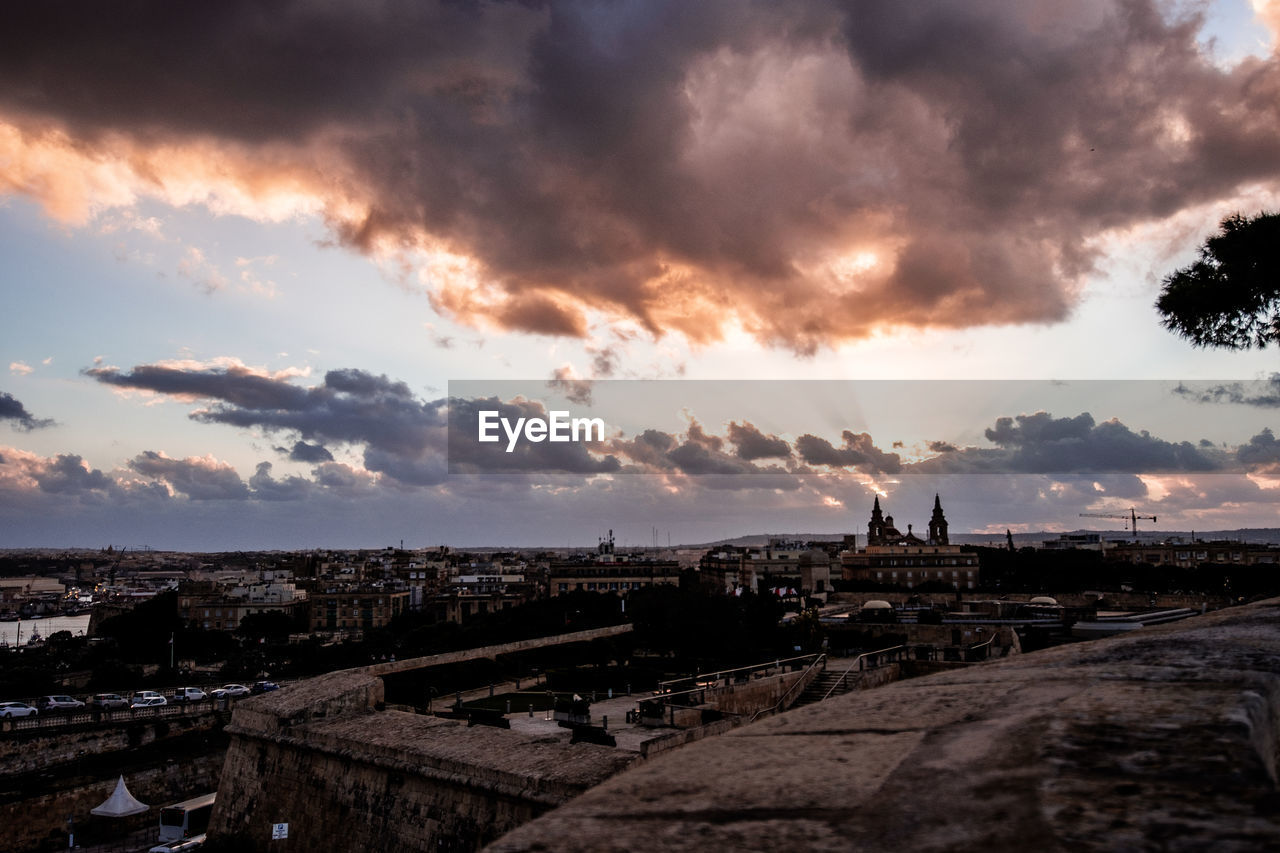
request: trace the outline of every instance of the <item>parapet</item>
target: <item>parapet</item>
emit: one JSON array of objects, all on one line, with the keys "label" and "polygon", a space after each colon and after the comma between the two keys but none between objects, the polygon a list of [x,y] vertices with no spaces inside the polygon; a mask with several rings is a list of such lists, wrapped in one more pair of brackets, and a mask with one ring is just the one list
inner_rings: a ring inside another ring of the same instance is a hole
[{"label": "parapet", "polygon": [[1276,776],[1277,722],[1280,705],[1280,598],[1109,638],[1066,646],[850,694],[776,716],[636,765],[571,802],[511,832],[485,849],[496,853],[524,851],[901,850],[1280,850],[1280,799]]}]

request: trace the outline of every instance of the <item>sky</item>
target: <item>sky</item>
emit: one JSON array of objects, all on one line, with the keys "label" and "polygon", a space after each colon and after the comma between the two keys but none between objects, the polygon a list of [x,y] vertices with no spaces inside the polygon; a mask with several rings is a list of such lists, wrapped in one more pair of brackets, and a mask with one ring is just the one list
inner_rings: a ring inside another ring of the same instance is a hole
[{"label": "sky", "polygon": [[[1124,528],[1119,520],[1081,519],[1080,513],[1155,515],[1166,530],[1280,526],[1277,353],[1197,349],[1164,329],[1153,305],[1162,283],[1230,213],[1280,209],[1280,4],[1269,0],[1032,2],[352,2],[111,5],[55,1],[5,10],[0,52],[0,547],[141,547],[186,550],[592,544],[610,528],[623,545],[696,542],[763,532],[863,532],[875,495],[898,522],[924,528],[937,493],[955,533]],[[602,414],[609,433],[599,444],[525,447],[510,455],[479,454],[449,429],[484,406],[530,418],[564,406]]]}]

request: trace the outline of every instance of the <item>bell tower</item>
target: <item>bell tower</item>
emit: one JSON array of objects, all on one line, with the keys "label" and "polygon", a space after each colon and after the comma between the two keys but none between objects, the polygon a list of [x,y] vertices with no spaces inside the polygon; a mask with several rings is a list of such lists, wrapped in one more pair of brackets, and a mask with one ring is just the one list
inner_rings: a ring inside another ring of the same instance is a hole
[{"label": "bell tower", "polygon": [[868,524],[868,546],[883,544],[885,533],[886,523],[884,519],[877,494],[875,498],[870,520]]},{"label": "bell tower", "polygon": [[935,493],[935,502],[928,530],[928,540],[930,544],[939,545],[948,545],[948,526],[940,502],[939,496]]}]

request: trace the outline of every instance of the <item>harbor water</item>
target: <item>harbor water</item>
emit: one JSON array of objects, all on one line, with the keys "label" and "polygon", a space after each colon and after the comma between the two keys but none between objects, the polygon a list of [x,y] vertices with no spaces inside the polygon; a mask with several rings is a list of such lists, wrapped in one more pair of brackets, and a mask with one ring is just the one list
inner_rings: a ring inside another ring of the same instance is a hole
[{"label": "harbor water", "polygon": [[74,637],[85,634],[89,625],[90,613],[77,616],[63,616],[0,622],[0,646],[12,646],[18,641],[19,625],[21,634],[20,644],[25,645],[35,631],[43,638],[47,638],[58,631],[69,631]]}]

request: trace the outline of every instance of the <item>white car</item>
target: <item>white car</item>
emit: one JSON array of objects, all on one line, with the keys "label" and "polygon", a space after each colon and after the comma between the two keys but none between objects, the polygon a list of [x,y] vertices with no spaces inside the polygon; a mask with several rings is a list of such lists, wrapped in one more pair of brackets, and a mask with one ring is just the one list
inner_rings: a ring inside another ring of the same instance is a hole
[{"label": "white car", "polygon": [[213,690],[210,694],[215,698],[240,698],[251,694],[250,688],[243,684],[227,684],[220,688]]},{"label": "white car", "polygon": [[21,702],[4,702],[0,704],[0,718],[8,719],[13,718],[22,718],[38,716],[38,711],[36,708]]},{"label": "white car", "polygon": [[167,701],[165,697],[160,695],[152,695],[148,696],[137,696],[130,706],[131,709],[147,708],[166,705]]}]

